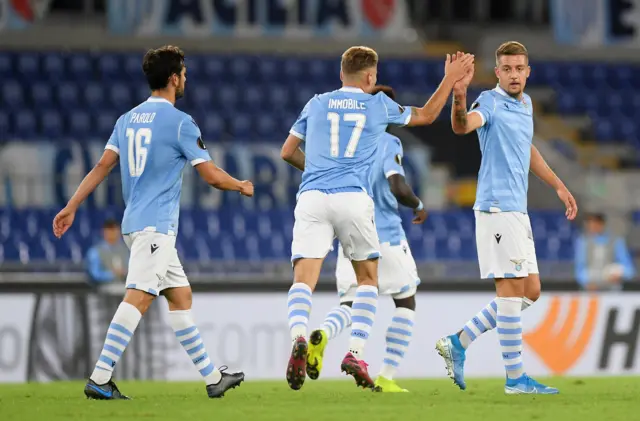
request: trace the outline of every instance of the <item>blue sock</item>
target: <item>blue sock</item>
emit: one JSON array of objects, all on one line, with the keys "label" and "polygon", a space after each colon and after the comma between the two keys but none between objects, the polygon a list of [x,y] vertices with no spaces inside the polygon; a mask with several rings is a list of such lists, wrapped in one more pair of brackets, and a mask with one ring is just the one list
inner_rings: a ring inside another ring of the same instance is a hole
[{"label": "blue sock", "polygon": [[178,340],[185,350],[207,385],[216,384],[221,380],[221,374],[209,357],[198,329],[193,320],[190,310],[177,310],[173,311],[169,311],[169,322]]},{"label": "blue sock", "polygon": [[374,322],[378,300],[378,288],[370,285],[362,285],[357,288],[355,297],[352,306],[352,329],[349,347],[349,351],[358,359],[362,359],[364,349]]},{"label": "blue sock", "polygon": [[329,340],[330,340],[336,337],[345,329],[351,326],[351,307],[342,304],[340,307],[335,307],[327,314],[323,323],[322,328],[325,332]]},{"label": "blue sock", "polygon": [[508,379],[516,379],[520,377],[524,374],[524,370],[522,356],[523,343],[522,342],[522,323],[521,319],[522,305],[522,298],[516,297],[500,297],[496,299],[497,303],[497,330],[503,361]]},{"label": "blue sock", "polygon": [[312,292],[310,287],[303,283],[294,283],[289,290],[287,303],[288,309],[288,319],[291,337],[292,341],[296,341],[297,338],[302,337],[306,337],[307,333],[307,329],[312,303]]},{"label": "blue sock", "polygon": [[111,378],[115,367],[130,341],[139,323],[142,316],[138,309],[134,306],[123,301],[119,306],[108,329],[104,345],[100,356],[90,377],[95,383],[101,385],[107,383]]}]

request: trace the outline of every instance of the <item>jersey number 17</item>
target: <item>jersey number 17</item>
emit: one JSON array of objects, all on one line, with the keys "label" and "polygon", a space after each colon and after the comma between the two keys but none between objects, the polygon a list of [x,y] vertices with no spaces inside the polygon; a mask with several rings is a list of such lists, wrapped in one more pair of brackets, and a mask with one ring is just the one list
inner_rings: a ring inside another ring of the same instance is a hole
[{"label": "jersey number 17", "polygon": [[[347,113],[343,115],[344,122],[355,122],[355,127],[354,127],[349,141],[346,148],[344,155],[345,158],[353,158],[366,121],[366,115],[358,113]],[[330,122],[330,153],[331,157],[339,157],[339,143],[340,117],[339,113],[329,112],[326,117]]]}]

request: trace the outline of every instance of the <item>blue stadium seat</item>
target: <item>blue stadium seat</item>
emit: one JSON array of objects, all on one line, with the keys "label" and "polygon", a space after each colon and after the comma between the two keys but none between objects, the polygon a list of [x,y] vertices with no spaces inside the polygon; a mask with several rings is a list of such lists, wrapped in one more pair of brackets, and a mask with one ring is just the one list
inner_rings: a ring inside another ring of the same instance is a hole
[{"label": "blue stadium seat", "polygon": [[46,80],[52,82],[57,82],[64,79],[67,75],[67,70],[65,64],[65,56],[58,52],[50,52],[44,54],[41,59],[42,59],[42,73]]},{"label": "blue stadium seat", "polygon": [[73,137],[83,138],[88,135],[92,134],[93,125],[92,124],[91,114],[87,111],[83,109],[78,109],[68,114],[68,125],[69,131]]},{"label": "blue stadium seat", "polygon": [[56,139],[61,137],[64,132],[64,123],[63,119],[61,115],[58,111],[54,109],[49,109],[51,110],[46,110],[41,113],[41,131],[43,135],[47,137]]},{"label": "blue stadium seat", "polygon": [[71,79],[77,81],[83,82],[94,79],[94,73],[92,57],[88,54],[71,54],[67,62],[67,71]]},{"label": "blue stadium seat", "polygon": [[25,102],[25,97],[22,86],[17,81],[13,80],[9,80],[2,83],[2,88],[1,94],[2,102],[12,109],[22,106]]},{"label": "blue stadium seat", "polygon": [[106,102],[105,89],[101,83],[92,82],[86,85],[84,89],[83,95],[85,104],[93,110],[98,111]]},{"label": "blue stadium seat", "polygon": [[13,64],[16,58],[13,54],[7,51],[2,51],[0,54],[0,77],[7,78],[14,76],[15,72],[13,68]]},{"label": "blue stadium seat", "polygon": [[0,142],[7,140],[5,136],[9,135],[9,136],[13,134],[12,129],[10,117],[9,113],[2,110],[0,110]]},{"label": "blue stadium seat", "polygon": [[30,110],[26,109],[21,109],[14,112],[13,115],[14,120],[13,125],[13,129],[14,135],[21,139],[29,140],[34,138],[36,136],[38,127],[37,126],[36,117],[34,113]]},{"label": "blue stadium seat", "polygon": [[64,109],[70,107],[75,107],[80,103],[81,97],[78,85],[73,82],[62,82],[57,85],[56,89],[56,97],[59,105]]},{"label": "blue stadium seat", "polygon": [[21,53],[17,55],[18,59],[17,61],[16,72],[17,76],[21,77],[25,81],[36,80],[40,72],[38,55],[34,53]]},{"label": "blue stadium seat", "polygon": [[36,81],[31,85],[30,90],[32,101],[33,107],[38,109],[42,107],[46,108],[54,106],[54,99],[52,87],[49,83]]}]

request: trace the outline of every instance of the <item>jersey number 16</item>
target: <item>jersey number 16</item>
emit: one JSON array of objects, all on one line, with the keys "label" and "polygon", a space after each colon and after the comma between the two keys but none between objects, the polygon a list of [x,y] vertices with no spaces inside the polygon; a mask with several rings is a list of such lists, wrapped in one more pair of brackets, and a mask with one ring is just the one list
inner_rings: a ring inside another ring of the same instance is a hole
[{"label": "jersey number 16", "polygon": [[130,177],[138,177],[142,175],[145,167],[148,153],[147,147],[143,146],[150,144],[152,136],[152,129],[143,127],[136,130],[127,127],[126,134],[128,141],[128,160]]},{"label": "jersey number 16", "polygon": [[[347,113],[343,115],[344,122],[354,122],[356,123],[345,151],[344,156],[346,158],[353,158],[366,121],[366,115],[357,113]],[[326,117],[330,122],[330,153],[331,157],[339,157],[339,140],[340,118],[340,114],[333,112],[329,112]]]}]

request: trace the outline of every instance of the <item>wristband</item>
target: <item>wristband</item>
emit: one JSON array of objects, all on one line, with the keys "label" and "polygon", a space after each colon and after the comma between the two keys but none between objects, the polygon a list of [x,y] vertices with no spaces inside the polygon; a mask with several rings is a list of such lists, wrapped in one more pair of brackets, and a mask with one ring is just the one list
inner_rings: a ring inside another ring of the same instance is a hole
[{"label": "wristband", "polygon": [[419,205],[413,210],[418,211],[422,211],[424,208],[423,202],[420,199],[419,201]]}]

